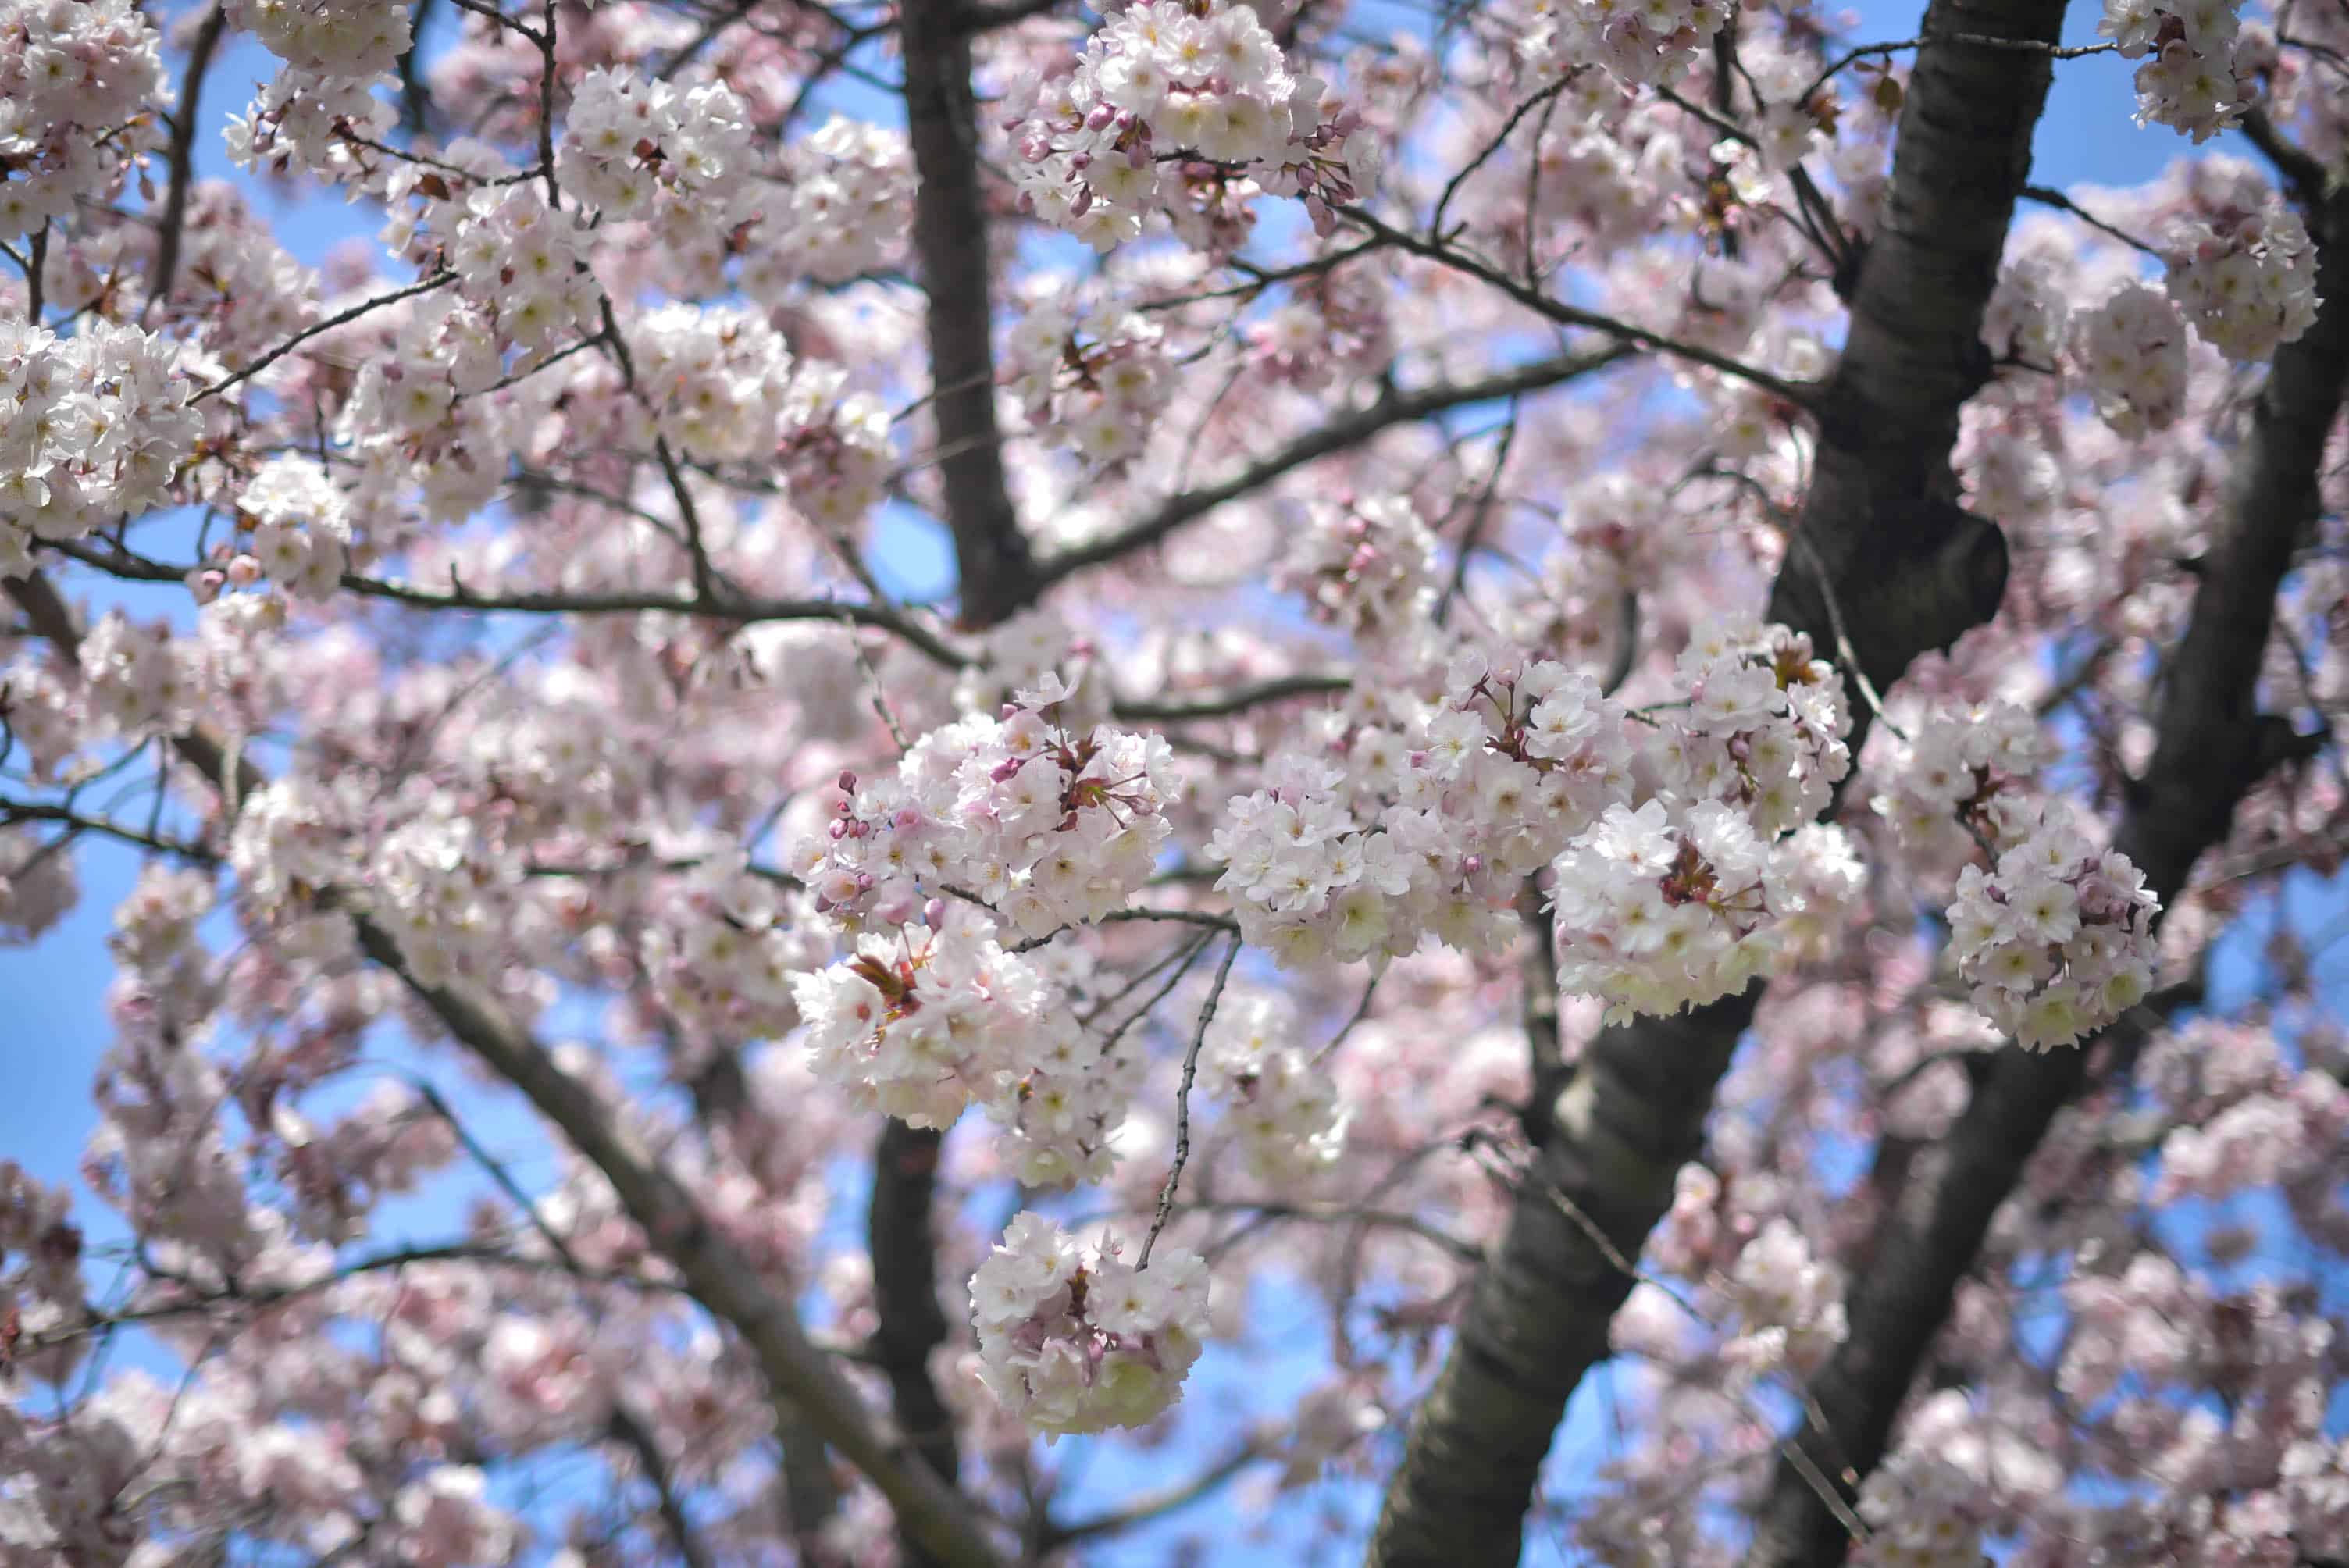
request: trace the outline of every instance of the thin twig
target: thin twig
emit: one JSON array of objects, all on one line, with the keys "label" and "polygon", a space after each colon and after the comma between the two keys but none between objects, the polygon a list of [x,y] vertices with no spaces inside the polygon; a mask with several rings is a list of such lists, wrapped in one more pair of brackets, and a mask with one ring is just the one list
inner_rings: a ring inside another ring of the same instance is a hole
[{"label": "thin twig", "polygon": [[1190,1151],[1189,1102],[1205,1039],[1232,968],[1243,943],[1236,934],[1230,941],[1200,1013],[1194,1036],[1185,1057],[1177,1098],[1176,1141],[1173,1162],[1160,1193],[1154,1220],[1137,1262],[1137,1270],[1146,1269],[1154,1245],[1172,1216],[1176,1191]]},{"label": "thin twig", "polygon": [[2071,214],[2099,232],[2129,246],[2142,253],[2158,260],[2166,259],[2164,253],[2154,245],[2090,213],[2061,191],[2044,186],[2023,186],[2018,193],[2022,197]]},{"label": "thin twig", "polygon": [[220,382],[201,389],[189,399],[191,405],[208,399],[248,379],[316,336],[357,320],[377,309],[446,286],[457,279],[454,272],[440,272],[414,284],[362,302],[304,329]]}]

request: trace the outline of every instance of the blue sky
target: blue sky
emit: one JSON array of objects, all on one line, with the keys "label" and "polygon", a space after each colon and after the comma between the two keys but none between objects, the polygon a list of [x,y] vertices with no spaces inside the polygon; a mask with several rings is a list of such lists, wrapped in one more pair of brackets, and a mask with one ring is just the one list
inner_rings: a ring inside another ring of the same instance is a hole
[{"label": "blue sky", "polygon": [[[113,907],[129,890],[137,861],[117,847],[89,846],[78,860],[85,895],[71,917],[34,948],[0,948],[0,996],[9,999],[9,1092],[0,1098],[0,1151],[47,1181],[70,1180],[94,1121],[88,1079],[108,1038],[102,996],[111,974],[105,945]],[[2033,180],[2054,186],[2127,184],[2147,180],[2190,148],[2171,131],[2136,127],[2130,65],[2107,56],[2064,63],[2036,142]],[[1261,1353],[1203,1362],[1189,1408],[1204,1415],[1237,1405],[1268,1413],[1286,1406],[1318,1371],[1324,1334],[1306,1302],[1269,1291],[1256,1329]],[[375,214],[331,201],[284,202],[232,170],[215,137],[201,144],[197,167],[205,175],[236,180],[276,221],[281,239],[300,260],[316,264],[337,242],[371,236]],[[1185,1473],[1216,1451],[1230,1429],[1203,1423],[1156,1456],[1137,1460],[1113,1445],[1096,1445],[1071,1498],[1077,1512]],[[879,552],[884,572],[911,597],[931,597],[949,585],[950,566],[932,526],[898,516],[885,529]],[[1268,1542],[1217,1542],[1216,1561],[1299,1562],[1294,1529],[1326,1506],[1360,1523],[1375,1502],[1367,1488],[1332,1484],[1317,1489]],[[249,39],[234,38],[223,51],[204,101],[208,121],[243,105],[253,83],[274,72],[274,61]],[[1560,1454],[1590,1454],[1604,1439],[1605,1378],[1587,1384],[1560,1438]],[[1162,1562],[1172,1538],[1216,1512],[1213,1504],[1097,1553],[1098,1562],[1123,1564]],[[1914,36],[1919,8],[1878,2],[1858,7],[1846,35],[1855,41]],[[456,1206],[445,1198],[401,1207],[388,1218],[420,1241],[451,1233]],[[2293,899],[2295,923],[2313,930],[2333,925],[2344,904],[2338,888],[2320,890],[2307,878]],[[2249,985],[2257,976],[2256,933],[2247,931],[2217,963],[2221,986]],[[2074,5],[2064,41],[2094,42],[2096,6]],[[98,1243],[120,1235],[109,1214],[88,1202],[79,1214]],[[520,1119],[502,1110],[488,1124],[494,1142],[520,1141]],[[1528,1562],[1560,1561],[1555,1542],[1539,1535],[1528,1545]],[[1276,1349],[1284,1332],[1312,1347],[1310,1358],[1280,1356]],[[2334,996],[2346,979],[2338,950],[2324,960]],[[2248,156],[2250,150],[2232,136],[2214,145]],[[1057,1457],[1074,1458],[1087,1448],[1081,1439]],[[444,1059],[432,1068],[444,1082],[452,1077]],[[466,1092],[460,1102],[477,1107],[482,1097]],[[148,614],[165,607],[160,598],[146,602]]]}]

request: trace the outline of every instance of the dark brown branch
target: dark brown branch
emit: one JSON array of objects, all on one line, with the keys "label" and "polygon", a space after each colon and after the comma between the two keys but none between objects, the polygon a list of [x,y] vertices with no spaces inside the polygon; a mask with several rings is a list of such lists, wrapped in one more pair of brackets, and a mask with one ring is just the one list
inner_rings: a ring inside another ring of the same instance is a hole
[{"label": "dark brown branch", "polygon": [[1157,1200],[1154,1214],[1137,1261],[1137,1269],[1146,1269],[1154,1245],[1172,1217],[1174,1201],[1190,1151],[1190,1099],[1200,1055],[1235,962],[1244,944],[1236,933],[1231,938],[1199,1014],[1193,1037],[1183,1060],[1178,1094],[1174,1158]]},{"label": "dark brown branch", "polygon": [[1185,1508],[1213,1493],[1255,1463],[1275,1457],[1276,1449],[1266,1440],[1252,1438],[1199,1475],[1158,1491],[1146,1493],[1109,1511],[1060,1525],[1048,1526],[1039,1544],[1039,1553],[1048,1553],[1081,1541],[1120,1532]]},{"label": "dark brown branch", "polygon": [[669,1467],[652,1431],[627,1408],[624,1400],[615,1398],[608,1425],[612,1437],[631,1451],[647,1480],[655,1491],[661,1517],[678,1553],[688,1568],[714,1568],[714,1561],[694,1532],[675,1486]]},{"label": "dark brown branch", "polygon": [[1123,700],[1112,705],[1116,717],[1128,722],[1173,723],[1229,717],[1260,706],[1303,697],[1324,696],[1350,690],[1351,677],[1342,675],[1299,674],[1276,677],[1224,693],[1206,695],[1190,699],[1161,698]]},{"label": "dark brown branch", "polygon": [[[2323,450],[2349,389],[2349,191],[2310,217],[2320,254],[2318,321],[2304,336],[2278,349],[2227,490],[2184,637],[2168,659],[2158,708],[2156,749],[2144,778],[2133,785],[2115,842],[2167,903],[2185,886],[2198,859],[2225,838],[2240,800],[2277,761],[2305,748],[2281,720],[2258,713],[2254,690],[2296,536],[2317,514]],[[1847,1496],[1881,1459],[1895,1418],[1997,1212],[2059,1111],[2095,1083],[2102,1063],[2129,1058],[2129,1036],[2141,1021],[2106,1030],[2103,1047],[2031,1054],[2008,1048],[1992,1058],[1961,1118],[1937,1146],[1920,1156],[1877,1233],[1848,1305],[1849,1335],[1810,1387],[1828,1432],[1805,1431],[1797,1445],[1831,1476],[1851,1468]],[[1755,1568],[1840,1563],[1847,1544],[1844,1529],[1790,1465],[1781,1465],[1747,1562]]]},{"label": "dark brown branch", "polygon": [[191,43],[182,78],[169,158],[169,175],[163,211],[159,222],[156,258],[142,314],[168,296],[172,286],[183,244],[183,228],[187,199],[192,180],[194,142],[198,132],[199,106],[204,78],[225,28],[224,10],[217,4],[206,13]]},{"label": "dark brown branch", "polygon": [[415,284],[361,302],[300,331],[221,381],[200,389],[189,401],[194,403],[202,402],[243,382],[296,349],[302,343],[360,318],[382,307],[446,286],[456,280],[454,272],[441,272]]},{"label": "dark brown branch", "polygon": [[[489,614],[666,614],[748,625],[771,622],[826,620],[887,631],[946,668],[968,666],[970,658],[909,617],[882,605],[829,600],[686,597],[678,594],[590,591],[524,591],[510,593],[477,593],[458,585],[445,593],[347,573],[340,584],[345,591],[430,611]],[[73,542],[50,542],[47,548],[126,581],[183,582],[191,570]]]},{"label": "dark brown branch", "polygon": [[2278,171],[2296,200],[2311,205],[2322,201],[2327,188],[2327,172],[2322,161],[2282,136],[2262,108],[2255,108],[2247,112],[2240,128],[2247,138]]},{"label": "dark brown branch", "polygon": [[2026,199],[2070,214],[2099,232],[2153,259],[2163,259],[2164,253],[2156,246],[2092,214],[2063,192],[2051,188],[2033,185],[2025,187],[2021,193]]},{"label": "dark brown branch", "polygon": [[927,309],[936,441],[948,527],[955,543],[962,616],[973,626],[991,625],[1031,602],[1043,584],[1034,574],[1029,546],[1012,508],[1002,467],[992,344],[992,284],[988,214],[977,153],[978,134],[967,17],[957,0],[907,0],[901,14],[909,139],[919,176],[913,234]]},{"label": "dark brown branch", "polygon": [[[905,0],[899,12],[909,142],[918,175],[913,238],[926,299],[938,479],[955,552],[962,623],[974,629],[993,625],[1030,603],[1043,588],[1009,494],[997,417],[988,214],[978,165],[977,109],[971,83],[970,18],[960,0]],[[954,1420],[928,1371],[928,1355],[947,1338],[930,1222],[940,1130],[913,1128],[891,1119],[877,1139],[868,1222],[878,1322],[874,1341],[889,1377],[897,1417],[934,1471],[952,1486],[959,1472]],[[927,1543],[907,1537],[905,1556],[917,1563],[934,1560]]]},{"label": "dark brown branch", "polygon": [[[1922,49],[1903,109],[1887,222],[1859,263],[1847,350],[1829,385],[1807,400],[1821,420],[1815,482],[1797,521],[1836,583],[1859,665],[1880,689],[1918,655],[1990,617],[2004,588],[2005,551],[1996,527],[1956,509],[1948,462],[1961,407],[1988,373],[1979,331],[2049,81],[2062,0],[1936,0],[1926,32],[1993,37],[1991,46],[1936,36]],[[1568,1397],[1608,1347],[1609,1324],[1633,1284],[1609,1254],[1634,1260],[1671,1201],[1678,1170],[1699,1152],[1711,1096],[1756,1006],[1759,986],[1691,1012],[1602,1030],[1565,1080],[1525,1110],[1537,1149],[1492,1261],[1481,1271],[1440,1376],[1420,1407],[1371,1548],[1379,1568],[1515,1564],[1521,1553],[1522,1521]],[[1797,562],[1780,573],[1770,612],[1826,644],[1831,626],[1822,594]],[[1868,719],[1854,692],[1855,730]]]},{"label": "dark brown branch", "polygon": [[202,844],[161,836],[103,818],[81,814],[64,805],[0,799],[0,826],[36,821],[54,822],[65,826],[67,837],[90,833],[196,864],[217,864],[221,855]]},{"label": "dark brown branch", "polygon": [[1416,421],[1454,409],[1556,387],[1632,356],[1634,350],[1619,343],[1600,349],[1565,354],[1473,382],[1439,385],[1410,392],[1387,392],[1366,407],[1319,426],[1226,480],[1172,497],[1150,516],[1100,539],[1050,556],[1036,568],[1039,580],[1047,586],[1077,571],[1114,561],[1161,542],[1185,524],[1309,463],[1348,449],[1396,425]]},{"label": "dark brown branch", "polygon": [[1559,301],[1485,262],[1442,241],[1427,239],[1399,230],[1361,209],[1346,209],[1340,217],[1394,246],[1485,283],[1529,310],[1557,323],[1601,332],[1629,346],[1666,354],[1754,385],[1798,408],[1808,407],[1812,391],[1713,350]]}]

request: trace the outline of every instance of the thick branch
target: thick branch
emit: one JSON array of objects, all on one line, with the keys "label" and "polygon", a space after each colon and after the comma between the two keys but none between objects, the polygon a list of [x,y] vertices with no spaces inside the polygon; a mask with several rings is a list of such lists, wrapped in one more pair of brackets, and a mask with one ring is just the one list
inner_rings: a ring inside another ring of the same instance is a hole
[{"label": "thick branch", "polygon": [[[2294,539],[2316,513],[2323,449],[2349,388],[2349,191],[2311,218],[2320,249],[2320,315],[2310,333],[2278,351],[2224,500],[2184,639],[2167,657],[2154,758],[2131,796],[2115,841],[2167,903],[2184,886],[2198,858],[2224,839],[2240,798],[2291,746],[2280,721],[2258,714],[2254,689]],[[2060,1109],[2093,1082],[2087,1047],[2038,1055],[2006,1049],[1992,1061],[1961,1117],[1939,1144],[1920,1156],[1875,1236],[1848,1305],[1849,1335],[1810,1387],[1829,1432],[1805,1428],[1796,1443],[1826,1476],[1854,1471],[1845,1495],[1880,1461],[1894,1420],[1994,1217]],[[1747,1561],[1754,1568],[1841,1563],[1847,1545],[1845,1530],[1792,1462],[1781,1465]],[[2135,1026],[2124,1024],[2104,1037],[2110,1043]],[[2131,1054],[2108,1048],[2098,1061]]]},{"label": "thick branch", "polygon": [[141,313],[167,297],[172,288],[182,247],[186,203],[193,175],[193,153],[199,119],[199,102],[205,77],[225,28],[225,10],[216,5],[204,15],[191,46],[183,75],[169,160],[169,179],[163,211],[159,222],[156,263],[149,283],[149,298]]},{"label": "thick branch", "polygon": [[[1944,645],[1994,613],[2005,579],[2004,542],[1994,525],[1957,510],[1947,464],[1961,405],[1982,384],[1988,361],[1978,334],[2051,73],[2044,58],[1975,39],[2052,45],[2061,30],[2062,0],[1938,0],[1926,31],[1944,35],[1923,46],[1903,109],[1889,221],[1861,263],[1848,346],[1832,381],[1811,404],[1822,416],[1816,481],[1797,524],[1813,549],[1791,553],[1770,610],[1828,646],[1827,597],[1804,573],[1814,553],[1831,572],[1861,665],[1878,687],[1889,686],[1920,651]],[[1633,1284],[1613,1259],[1636,1257],[1670,1202],[1678,1168],[1698,1153],[1710,1098],[1758,1000],[1758,988],[1690,1013],[1603,1030],[1563,1088],[1526,1109],[1538,1145],[1495,1255],[1480,1275],[1442,1373],[1417,1415],[1372,1544],[1371,1563],[1385,1565],[1511,1565],[1519,1555],[1523,1518],[1566,1402],[1589,1367],[1608,1353],[1608,1324]]]},{"label": "thick branch", "polygon": [[991,625],[1030,602],[1040,586],[1008,493],[1001,459],[992,346],[992,290],[988,218],[978,164],[968,22],[958,0],[907,0],[901,15],[909,136],[919,177],[914,234],[928,309],[934,415],[947,523],[955,542],[963,617],[973,625]]},{"label": "thick branch", "polygon": [[1602,348],[1561,355],[1475,381],[1434,386],[1410,392],[1390,393],[1360,410],[1321,425],[1223,481],[1174,496],[1150,515],[1100,539],[1052,555],[1037,566],[1039,583],[1047,586],[1077,571],[1114,561],[1163,541],[1182,526],[1309,463],[1355,447],[1393,426],[1428,418],[1449,410],[1555,387],[1631,356],[1635,349],[1619,343]]},{"label": "thick branch", "polygon": [[876,1146],[868,1220],[877,1325],[870,1346],[873,1357],[888,1377],[899,1426],[936,1471],[952,1482],[959,1470],[954,1418],[928,1371],[929,1352],[947,1338],[948,1325],[939,1304],[931,1216],[940,1137],[936,1129],[916,1129],[893,1118],[885,1122]]},{"label": "thick branch", "polygon": [[[1031,603],[1042,586],[1010,500],[1002,462],[992,350],[992,288],[988,214],[978,157],[978,121],[971,82],[970,19],[959,0],[906,0],[900,12],[908,135],[919,178],[913,233],[926,303],[935,425],[947,524],[954,541],[962,621],[974,629],[995,624]],[[958,1470],[954,1419],[928,1371],[928,1355],[947,1337],[947,1322],[939,1304],[931,1212],[940,1131],[889,1120],[876,1141],[868,1225],[878,1322],[874,1343],[890,1378],[897,1418],[935,1471],[952,1485]],[[910,1559],[933,1561],[924,1542],[908,1538]]]}]

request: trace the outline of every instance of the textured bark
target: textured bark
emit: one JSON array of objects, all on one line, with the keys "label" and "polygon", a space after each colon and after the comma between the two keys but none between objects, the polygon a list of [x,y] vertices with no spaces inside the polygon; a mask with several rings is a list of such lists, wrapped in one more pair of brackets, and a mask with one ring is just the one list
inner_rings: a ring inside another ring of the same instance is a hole
[{"label": "textured bark", "polygon": [[877,1327],[869,1348],[890,1382],[898,1425],[936,1471],[950,1482],[958,1478],[954,1421],[928,1372],[928,1354],[947,1337],[948,1325],[939,1303],[931,1222],[939,1135],[936,1130],[916,1129],[891,1118],[877,1141],[867,1227],[872,1247]]},{"label": "textured bark", "polygon": [[922,284],[926,294],[934,413],[947,522],[955,543],[962,617],[973,627],[990,625],[1027,604],[1039,588],[1027,539],[1019,526],[1003,476],[993,354],[988,215],[977,155],[978,136],[968,34],[959,0],[906,0],[901,16],[909,139],[918,175],[914,235]]},{"label": "textured bark", "polygon": [[[2158,710],[2158,747],[2144,779],[2135,786],[2115,840],[2167,902],[2184,886],[2199,856],[2223,839],[2241,797],[2292,745],[2288,724],[2259,715],[2253,691],[2293,541],[2317,512],[2319,462],[2349,383],[2349,191],[2310,216],[2321,252],[2319,321],[2307,335],[2280,349],[2255,409],[2242,458],[2230,478],[2184,638],[2168,655]],[[1848,1337],[1810,1386],[1827,1431],[1806,1424],[1795,1439],[1815,1468],[1849,1497],[1882,1458],[1892,1424],[1996,1214],[2058,1112],[2092,1081],[2089,1048],[2035,1055],[2008,1048],[1991,1060],[1961,1117],[1937,1146],[1920,1155],[1868,1251],[1850,1295]],[[1837,1563],[1846,1553],[1847,1532],[1812,1481],[1782,1460],[1747,1559],[1750,1568]]]},{"label": "textured bark", "polygon": [[[1821,432],[1813,487],[1797,524],[1837,587],[1835,599],[1863,668],[1880,688],[1915,658],[1991,617],[2003,591],[2007,554],[1997,528],[1956,508],[1949,459],[1961,407],[1988,372],[1979,332],[2048,84],[2063,0],[1938,0],[1922,33],[2010,41],[2008,46],[1939,39],[1921,46],[1899,126],[1889,216],[1859,265],[1847,348],[1817,407]],[[1602,1031],[1562,1090],[1528,1110],[1538,1148],[1497,1249],[1480,1274],[1441,1374],[1417,1413],[1369,1554],[1380,1566],[1515,1564],[1521,1552],[1523,1520],[1566,1403],[1588,1369],[1608,1353],[1608,1324],[1634,1283],[1624,1270],[1670,1203],[1677,1169],[1698,1153],[1713,1093],[1759,997],[1754,988],[1705,1008]],[[1805,550],[1793,550],[1774,592],[1769,612],[1832,647],[1832,617]]]},{"label": "textured bark", "polygon": [[[909,138],[918,175],[914,238],[927,308],[935,426],[945,518],[954,543],[962,624],[975,630],[997,624],[1033,601],[1040,584],[1006,482],[997,411],[988,218],[978,158],[968,21],[960,0],[908,0],[900,12]],[[912,1128],[893,1119],[885,1124],[875,1144],[867,1234],[874,1272],[877,1325],[871,1346],[889,1381],[896,1419],[935,1472],[951,1486],[959,1471],[954,1421],[928,1369],[929,1356],[947,1337],[949,1324],[940,1305],[932,1211],[940,1130]],[[935,1549],[906,1532],[905,1555],[917,1564],[938,1561]]]}]

